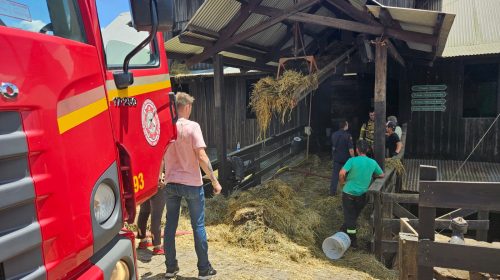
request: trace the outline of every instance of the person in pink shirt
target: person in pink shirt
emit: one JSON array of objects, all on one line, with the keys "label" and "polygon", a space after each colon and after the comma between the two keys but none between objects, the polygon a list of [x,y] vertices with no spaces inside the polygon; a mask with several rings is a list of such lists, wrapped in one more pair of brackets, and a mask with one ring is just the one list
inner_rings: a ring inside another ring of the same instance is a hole
[{"label": "person in pink shirt", "polygon": [[175,235],[177,229],[180,211],[181,200],[184,196],[188,206],[195,244],[195,249],[198,259],[199,279],[209,279],[217,273],[212,267],[208,259],[208,245],[205,227],[205,197],[200,166],[209,177],[212,183],[214,194],[220,194],[222,188],[214,174],[210,161],[205,151],[206,145],[204,141],[201,129],[198,123],[189,120],[192,109],[193,97],[183,92],[177,92],[176,97],[176,102],[179,119],[176,124],[177,128],[177,140],[170,144],[165,155],[165,180],[167,184],[164,190],[166,198],[167,210],[167,218],[164,237],[164,246],[166,261],[166,279],[175,278],[179,271],[178,263],[176,258]]}]

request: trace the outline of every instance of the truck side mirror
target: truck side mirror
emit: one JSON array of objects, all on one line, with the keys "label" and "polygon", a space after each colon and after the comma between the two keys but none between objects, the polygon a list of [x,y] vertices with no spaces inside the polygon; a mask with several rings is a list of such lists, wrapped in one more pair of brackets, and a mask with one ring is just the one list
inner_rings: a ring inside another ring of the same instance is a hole
[{"label": "truck side mirror", "polygon": [[130,6],[131,8],[133,27],[139,31],[146,31],[150,32],[149,36],[136,47],[125,57],[123,65],[123,71],[117,71],[113,73],[115,84],[118,89],[125,89],[133,83],[133,73],[128,71],[130,60],[142,49],[150,43],[159,31],[171,31],[174,21],[173,4],[173,0],[130,0]]},{"label": "truck side mirror", "polygon": [[[153,24],[151,14],[150,1],[146,0],[131,0],[130,3],[132,15],[132,20],[134,28],[139,31],[151,31]],[[167,32],[172,31],[174,24],[174,5],[173,0],[156,0],[157,11],[158,19],[158,32]]]}]

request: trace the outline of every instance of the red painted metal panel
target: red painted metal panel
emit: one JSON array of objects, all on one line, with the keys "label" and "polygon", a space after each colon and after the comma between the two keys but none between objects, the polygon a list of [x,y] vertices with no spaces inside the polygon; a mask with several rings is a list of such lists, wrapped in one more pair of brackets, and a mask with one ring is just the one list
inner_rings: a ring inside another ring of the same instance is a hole
[{"label": "red painted metal panel", "polygon": [[47,271],[48,280],[64,278],[67,274],[93,255],[90,200],[92,188],[99,177],[117,158],[108,111],[90,110],[96,115],[87,120],[88,115],[70,117],[70,129],[61,133],[57,115],[57,104],[61,101],[86,93],[101,86],[104,99],[103,77],[97,49],[93,46],[53,36],[8,28],[0,27],[0,44],[2,48],[0,59],[6,67],[0,72],[0,80],[10,82],[18,86],[20,93],[17,100],[8,103],[4,102],[0,103],[0,110],[21,110],[29,149],[29,164],[35,187],[37,214],[41,227],[43,255]]}]

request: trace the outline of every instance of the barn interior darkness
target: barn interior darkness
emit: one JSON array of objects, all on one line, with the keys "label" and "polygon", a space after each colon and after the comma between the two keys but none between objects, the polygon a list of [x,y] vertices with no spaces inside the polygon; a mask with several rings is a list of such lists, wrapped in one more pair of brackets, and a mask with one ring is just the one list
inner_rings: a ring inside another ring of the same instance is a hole
[{"label": "barn interior darkness", "polygon": [[[368,120],[368,111],[374,107],[374,62],[363,63],[359,57],[359,53],[355,53],[353,57],[336,70],[337,74],[331,77],[319,86],[313,96],[313,101],[311,119],[311,125],[313,129],[313,138],[311,148],[312,152],[328,152],[330,148],[330,134],[338,129],[338,122],[346,119],[349,123],[349,131],[353,138],[354,142],[359,139],[360,126]],[[387,89],[387,116],[393,115],[399,117],[399,70],[400,66],[389,61],[388,66]]]}]

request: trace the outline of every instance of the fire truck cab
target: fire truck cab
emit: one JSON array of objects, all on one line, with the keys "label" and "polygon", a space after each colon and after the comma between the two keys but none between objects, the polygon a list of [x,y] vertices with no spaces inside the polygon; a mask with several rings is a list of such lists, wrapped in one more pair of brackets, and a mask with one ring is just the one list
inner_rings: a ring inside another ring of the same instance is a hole
[{"label": "fire truck cab", "polygon": [[176,138],[175,122],[176,118],[174,96],[169,93],[171,89],[162,33],[172,25],[172,1],[164,0],[13,0],[0,0],[0,279],[138,279],[133,233],[123,228],[125,221],[133,222],[137,205],[156,193],[162,159],[168,144]]}]

